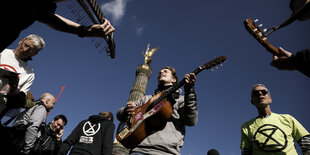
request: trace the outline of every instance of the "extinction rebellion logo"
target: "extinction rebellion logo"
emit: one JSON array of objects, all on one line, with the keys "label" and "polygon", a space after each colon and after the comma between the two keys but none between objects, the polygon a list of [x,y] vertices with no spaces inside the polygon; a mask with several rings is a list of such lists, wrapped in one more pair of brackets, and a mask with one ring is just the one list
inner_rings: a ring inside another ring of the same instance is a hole
[{"label": "extinction rebellion logo", "polygon": [[258,148],[263,151],[270,152],[275,152],[280,151],[286,148],[288,143],[287,136],[280,128],[274,125],[270,124],[266,124],[258,128],[254,136],[254,140]]},{"label": "extinction rebellion logo", "polygon": [[100,123],[96,124],[91,124],[90,121],[87,121],[83,126],[83,133],[87,136],[81,136],[79,140],[80,143],[86,143],[90,144],[93,143],[93,139],[94,140],[92,136],[96,134],[100,129]]}]

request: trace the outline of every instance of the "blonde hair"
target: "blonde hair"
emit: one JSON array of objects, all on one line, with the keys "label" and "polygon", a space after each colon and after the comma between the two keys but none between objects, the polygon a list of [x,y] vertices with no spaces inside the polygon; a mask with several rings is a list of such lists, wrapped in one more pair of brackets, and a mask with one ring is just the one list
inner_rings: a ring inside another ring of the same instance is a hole
[{"label": "blonde hair", "polygon": [[109,111],[104,111],[106,112],[101,112],[100,111],[99,116],[101,116],[108,119],[112,121],[114,120],[114,118],[113,114]]}]

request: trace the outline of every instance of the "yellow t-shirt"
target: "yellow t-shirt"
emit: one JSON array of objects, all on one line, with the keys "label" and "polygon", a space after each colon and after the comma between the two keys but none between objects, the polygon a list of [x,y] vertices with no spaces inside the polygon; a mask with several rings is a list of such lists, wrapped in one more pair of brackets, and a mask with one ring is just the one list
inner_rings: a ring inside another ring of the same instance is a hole
[{"label": "yellow t-shirt", "polygon": [[274,155],[281,154],[298,155],[294,146],[294,140],[299,141],[303,137],[310,134],[295,118],[288,114],[280,114],[272,113],[269,117],[265,118],[256,118],[246,122],[242,125],[241,130],[241,149],[245,149],[252,150],[252,155],[266,155],[270,154]]}]

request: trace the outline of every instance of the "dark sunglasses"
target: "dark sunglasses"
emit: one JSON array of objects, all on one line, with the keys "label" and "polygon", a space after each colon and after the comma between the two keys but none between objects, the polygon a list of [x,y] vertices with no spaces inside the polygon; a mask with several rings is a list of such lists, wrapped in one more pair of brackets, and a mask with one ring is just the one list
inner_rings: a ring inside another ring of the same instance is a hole
[{"label": "dark sunglasses", "polygon": [[260,91],[262,94],[262,95],[266,96],[264,95],[268,94],[269,91],[267,89],[263,89],[261,90],[256,90],[252,91],[252,94],[255,96],[260,96]]}]

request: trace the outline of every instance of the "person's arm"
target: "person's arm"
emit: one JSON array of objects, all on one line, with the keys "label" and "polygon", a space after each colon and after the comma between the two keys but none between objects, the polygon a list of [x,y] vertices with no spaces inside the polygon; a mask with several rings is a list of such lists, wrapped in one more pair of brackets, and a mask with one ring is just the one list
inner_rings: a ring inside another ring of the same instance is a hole
[{"label": "person's arm", "polygon": [[108,155],[112,154],[113,148],[113,140],[115,125],[111,122],[109,122],[109,125],[103,130],[105,130],[104,133],[104,138],[103,140],[102,153],[100,154],[104,155]]},{"label": "person's arm", "polygon": [[125,107],[121,107],[117,112],[116,117],[117,115],[117,120],[123,122],[127,121],[127,119],[126,119],[128,115],[124,112]]},{"label": "person's arm", "polygon": [[246,134],[244,134],[248,132],[247,129],[244,124],[243,124],[241,128],[241,146],[240,144],[241,151],[241,155],[252,155],[252,149],[250,149],[251,147],[251,143],[248,138]]},{"label": "person's arm", "polygon": [[62,140],[62,138],[64,130],[62,129],[60,129],[59,132],[56,133],[56,140],[61,142]]},{"label": "person's arm", "polygon": [[55,139],[56,137],[55,141],[56,139],[55,146],[55,147],[53,151],[53,155],[57,155],[62,143],[62,139],[63,133],[64,132],[62,128],[59,132],[60,133],[56,133],[56,135]]},{"label": "person's arm", "polygon": [[278,55],[280,56],[273,56],[273,60],[271,63],[271,65],[279,69],[280,70],[297,70],[309,77],[310,77],[310,49],[307,49],[297,52],[296,55],[292,54],[291,52],[287,51],[280,47],[281,48],[278,48],[280,54]]},{"label": "person's arm", "polygon": [[241,155],[252,155],[251,150],[247,149],[242,149],[241,151]]},{"label": "person's arm", "polygon": [[77,139],[79,139],[78,134],[81,129],[82,131],[81,126],[82,122],[80,122],[74,129],[71,133],[62,143],[58,152],[58,155],[67,155],[68,152],[71,147],[72,146],[78,142]]},{"label": "person's arm", "polygon": [[25,135],[25,144],[23,150],[22,150],[24,154],[30,153],[31,148],[33,147],[36,140],[39,128],[42,123],[46,118],[46,114],[47,114],[46,110],[44,106],[36,106],[38,107],[34,107],[34,109],[28,121],[32,123],[27,129]]},{"label": "person's arm", "polygon": [[105,37],[109,34],[115,31],[115,29],[107,19],[106,18],[103,24],[96,24],[88,26],[84,26],[79,24],[75,22],[65,18],[57,14],[53,14],[55,15],[50,15],[45,18],[37,20],[39,21],[46,24],[50,27],[56,30],[69,33],[76,34],[81,37]]},{"label": "person's arm", "polygon": [[136,108],[137,104],[134,102],[130,102],[132,101],[128,102],[127,102],[125,107],[120,108],[117,112],[117,118],[118,120],[123,122],[127,121],[129,115],[133,113],[135,108]]},{"label": "person's arm", "polygon": [[310,135],[309,133],[304,127],[301,123],[292,116],[288,114],[286,115],[284,115],[287,121],[290,125],[292,129],[292,133],[291,134],[295,141],[300,145],[303,155],[310,155]]},{"label": "person's arm", "polygon": [[[18,91],[15,91],[15,93],[12,93],[8,94],[8,99],[7,104],[13,108],[23,108],[26,104],[26,93],[30,90],[30,86],[31,86],[34,80],[35,76],[36,75],[31,75],[23,85],[19,86],[18,87]],[[16,83],[16,81],[14,80],[15,82],[12,83]],[[19,89],[20,87],[20,91]]]},{"label": "person's arm", "polygon": [[186,84],[185,83],[184,89],[185,93],[184,98],[184,106],[181,112],[181,117],[184,123],[189,126],[193,126],[197,123],[198,119],[197,102],[196,93],[194,89],[194,84],[196,80],[196,76],[192,73],[188,74],[187,74],[184,76]]},{"label": "person's arm", "polygon": [[20,87],[20,91],[26,92],[24,93],[26,94],[29,92],[30,88],[33,83],[35,79],[35,74],[31,74],[28,78],[26,82],[23,83],[25,84],[18,86]]},{"label": "person's arm", "polygon": [[309,135],[302,137],[298,142],[298,143],[301,148],[303,155],[310,155],[310,135]]},{"label": "person's arm", "polygon": [[306,49],[301,51],[300,51],[295,54],[297,55],[293,55],[292,58],[293,61],[295,65],[295,68],[302,73],[307,76],[310,77],[310,49]]}]

